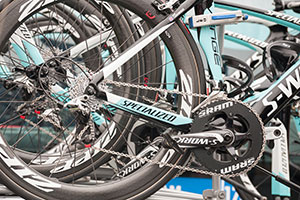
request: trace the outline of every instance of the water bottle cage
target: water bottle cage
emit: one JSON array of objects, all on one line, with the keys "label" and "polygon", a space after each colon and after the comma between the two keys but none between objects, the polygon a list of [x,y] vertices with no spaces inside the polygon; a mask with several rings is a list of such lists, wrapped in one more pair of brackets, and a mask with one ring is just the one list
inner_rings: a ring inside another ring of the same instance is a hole
[{"label": "water bottle cage", "polygon": [[[263,65],[265,73],[267,77],[271,82],[275,80],[279,77],[279,73],[283,72],[287,69],[297,61],[299,57],[300,49],[300,44],[290,41],[276,41],[267,46],[264,52],[263,57]],[[280,56],[275,56],[275,52],[280,52]],[[293,55],[291,52],[289,51],[293,51]]]}]

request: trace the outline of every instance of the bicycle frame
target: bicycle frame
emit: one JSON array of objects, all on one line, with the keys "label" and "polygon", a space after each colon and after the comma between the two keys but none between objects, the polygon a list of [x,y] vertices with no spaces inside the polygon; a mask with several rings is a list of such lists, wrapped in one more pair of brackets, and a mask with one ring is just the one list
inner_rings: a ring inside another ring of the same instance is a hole
[{"label": "bicycle frame", "polygon": [[[300,19],[283,13],[268,10],[264,10],[256,8],[224,1],[222,0],[215,0],[215,7],[218,8],[228,10],[240,10],[244,13],[249,15],[249,19],[244,22],[248,22],[257,24],[261,24],[265,26],[270,28],[270,33],[268,37],[265,41],[261,41],[255,38],[252,38],[242,34],[236,33],[229,31],[225,31],[224,37],[225,39],[239,44],[248,48],[252,50],[257,51],[261,54],[263,54],[264,50],[269,44],[268,42],[289,32],[287,28],[295,30],[299,30],[299,23]],[[255,60],[259,59],[259,62],[254,66],[254,70],[262,61],[262,60],[258,58],[256,52],[253,56],[254,61]],[[272,26],[276,25],[275,32],[272,32]],[[249,65],[252,59],[252,57],[247,62]],[[281,26],[280,28],[277,26]]]}]

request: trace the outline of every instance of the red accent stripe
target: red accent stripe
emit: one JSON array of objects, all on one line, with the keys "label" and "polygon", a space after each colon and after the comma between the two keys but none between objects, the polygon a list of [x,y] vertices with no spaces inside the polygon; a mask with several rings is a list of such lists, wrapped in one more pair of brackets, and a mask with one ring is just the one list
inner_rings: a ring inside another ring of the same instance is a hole
[{"label": "red accent stripe", "polygon": [[147,87],[149,85],[147,83],[149,82],[149,78],[148,77],[144,77],[144,83],[145,81],[144,86]]},{"label": "red accent stripe", "polygon": [[180,19],[181,22],[184,26],[188,33],[189,34],[191,34],[185,23]]},{"label": "red accent stripe", "polygon": [[21,119],[25,119],[25,116],[21,115],[20,116]]},{"label": "red accent stripe", "polygon": [[91,144],[85,144],[86,149],[87,148],[90,148],[91,146]]},{"label": "red accent stripe", "polygon": [[36,115],[37,114],[41,114],[41,112],[37,110],[35,110]]},{"label": "red accent stripe", "polygon": [[0,125],[0,128],[21,128],[21,126],[17,125]]},{"label": "red accent stripe", "polygon": [[155,102],[157,102],[159,97],[159,93],[156,93],[155,100]]},{"label": "red accent stripe", "polygon": [[153,19],[157,16],[153,15],[152,14],[149,10],[148,12],[147,10],[146,15],[149,19]]}]

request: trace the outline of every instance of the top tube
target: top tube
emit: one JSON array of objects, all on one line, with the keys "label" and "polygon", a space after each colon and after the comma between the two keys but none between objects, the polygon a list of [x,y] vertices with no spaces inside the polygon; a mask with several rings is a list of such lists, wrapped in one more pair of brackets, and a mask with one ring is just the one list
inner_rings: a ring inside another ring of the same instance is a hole
[{"label": "top tube", "polygon": [[281,25],[287,27],[300,31],[300,18],[299,18],[282,13],[271,10],[266,10],[238,4],[224,1],[222,0],[215,0],[215,7],[224,9],[229,10],[240,10],[244,13],[252,16],[267,20]]}]

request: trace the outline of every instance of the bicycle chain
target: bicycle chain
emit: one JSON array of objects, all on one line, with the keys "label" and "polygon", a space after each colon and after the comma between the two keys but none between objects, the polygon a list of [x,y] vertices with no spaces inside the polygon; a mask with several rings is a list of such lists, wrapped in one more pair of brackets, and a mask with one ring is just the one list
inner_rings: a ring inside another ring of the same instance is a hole
[{"label": "bicycle chain", "polygon": [[[263,131],[262,136],[263,134],[263,142],[259,156],[258,156],[253,164],[244,170],[238,173],[234,174],[226,175],[200,169],[192,168],[188,166],[177,165],[164,162],[156,161],[146,158],[140,158],[140,157],[127,154],[105,149],[104,148],[94,147],[97,150],[114,155],[123,157],[127,157],[127,158],[140,160],[142,162],[146,162],[154,164],[156,164],[187,171],[213,176],[234,177],[246,173],[256,165],[261,158],[263,154],[266,142],[266,136],[264,126],[262,121],[257,113],[247,104],[235,99],[225,97],[215,96],[217,97],[210,100],[216,100],[218,99],[235,101],[244,105],[255,114],[260,124]],[[180,91],[176,90],[167,90],[167,89],[151,87],[147,86],[121,82],[109,80],[105,80],[99,85],[104,86],[108,84],[112,84],[118,87],[129,87],[139,89],[149,90],[159,92],[165,93],[169,93],[181,95],[186,95],[196,97],[209,97],[209,95],[200,94]],[[200,108],[205,106],[208,104],[204,104]]]},{"label": "bicycle chain", "polygon": [[208,95],[194,93],[186,92],[175,90],[168,90],[166,89],[153,87],[141,85],[137,85],[135,84],[122,82],[114,81],[107,79],[100,83],[100,86],[106,86],[108,84],[112,84],[118,87],[122,86],[126,87],[130,87],[132,88],[148,90],[164,93],[171,93],[181,95],[191,96],[196,97],[208,97]]},{"label": "bicycle chain", "polygon": [[[32,101],[29,102],[33,105],[35,105],[35,103],[39,101],[41,99],[45,97],[45,95],[42,95],[38,97]],[[26,102],[22,104],[17,107],[17,111],[19,111],[20,110],[28,104],[28,102]]]},{"label": "bicycle chain", "polygon": [[[157,161],[146,158],[141,158],[141,157],[115,151],[106,149],[100,147],[90,146],[95,150],[102,151],[102,152],[113,155],[138,160],[142,162],[146,162],[176,169],[184,171],[187,171],[195,173],[203,174],[211,176],[234,177],[239,176],[242,174],[246,173],[255,166],[263,155],[264,149],[266,142],[266,138],[263,124],[260,118],[256,112],[247,104],[235,99],[228,98],[223,96],[224,97],[217,96],[217,97],[210,100],[220,99],[224,100],[228,100],[235,101],[244,105],[255,114],[259,121],[261,125],[263,132],[263,144],[260,152],[258,157],[252,165],[239,173],[227,175],[225,174],[217,173],[201,169],[191,168],[193,167],[168,163],[166,162]],[[109,85],[107,84],[112,84],[118,87],[129,87],[139,89],[149,90],[157,92],[165,93],[169,93],[181,95],[186,95],[196,97],[209,97],[209,95],[200,94],[180,91],[176,90],[169,90],[165,89],[133,84],[109,80],[105,80],[99,85],[103,87]],[[81,131],[79,135],[80,135],[90,127],[90,123]],[[56,123],[52,125],[58,126],[63,129],[60,125],[51,120],[50,124],[51,123]],[[208,104],[204,104],[200,108],[205,106]],[[191,165],[191,161],[186,164]],[[74,135],[73,133],[69,132],[69,134]]]}]

